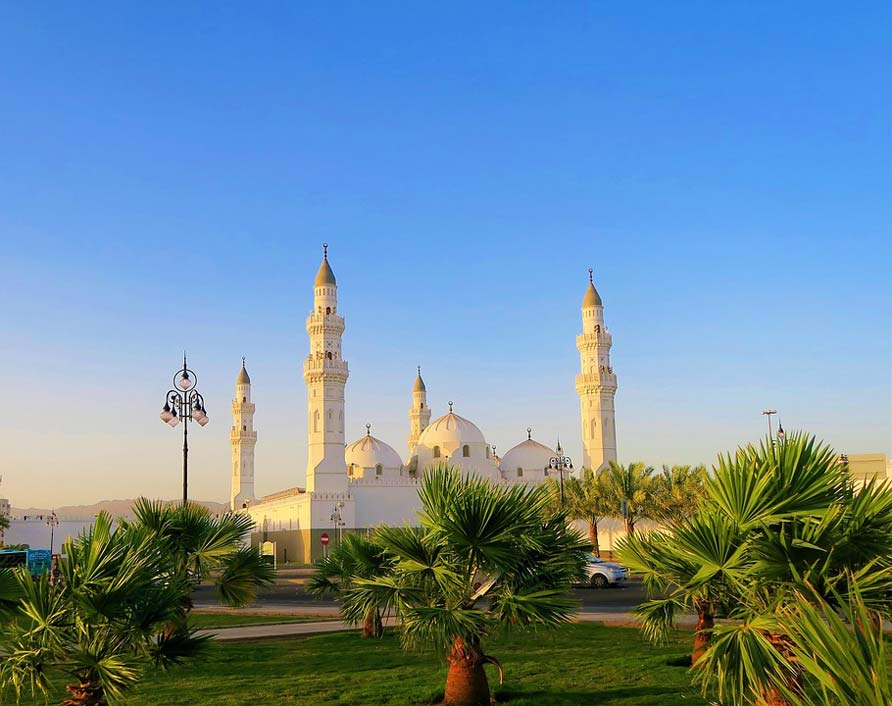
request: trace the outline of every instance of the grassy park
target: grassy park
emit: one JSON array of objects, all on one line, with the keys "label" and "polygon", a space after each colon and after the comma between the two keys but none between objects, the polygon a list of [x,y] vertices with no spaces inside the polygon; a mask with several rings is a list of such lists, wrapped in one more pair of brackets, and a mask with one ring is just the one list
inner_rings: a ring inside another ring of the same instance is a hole
[{"label": "grassy park", "polygon": [[[295,638],[213,644],[205,658],[163,673],[153,673],[126,699],[130,706],[183,705],[241,706],[245,704],[278,704],[292,706],[316,706],[320,704],[408,705],[437,703],[442,697],[447,663],[433,653],[405,654],[392,630],[380,639],[362,640],[356,631]],[[675,634],[664,648],[648,644],[635,629],[575,623],[554,631],[517,635],[491,641],[490,652],[500,658],[505,668],[505,683],[499,687],[496,668],[488,668],[496,702],[520,706],[574,706],[588,702],[620,706],[677,706],[681,704],[707,704],[690,684],[690,676],[684,662],[690,651],[690,633]],[[57,697],[64,697],[60,679]],[[43,701],[22,701],[29,706]]]},{"label": "grassy park", "polygon": [[189,621],[192,626],[199,629],[211,629],[237,627],[242,626],[310,622],[316,622],[337,619],[329,616],[256,614],[236,612],[194,612],[189,616]]}]

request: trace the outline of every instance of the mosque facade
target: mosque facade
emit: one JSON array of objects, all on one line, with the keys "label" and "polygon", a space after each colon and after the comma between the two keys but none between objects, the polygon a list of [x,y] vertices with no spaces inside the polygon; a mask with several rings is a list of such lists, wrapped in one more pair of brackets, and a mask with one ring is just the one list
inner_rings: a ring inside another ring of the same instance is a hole
[{"label": "mosque facade", "polygon": [[[313,285],[313,307],[305,323],[310,345],[303,367],[307,393],[307,463],[304,484],[256,499],[254,492],[254,449],[257,442],[250,378],[244,360],[236,380],[230,439],[232,449],[231,510],[248,513],[256,523],[251,542],[273,541],[279,561],[308,562],[323,552],[323,533],[331,543],[343,530],[361,530],[380,525],[417,524],[418,485],[425,469],[447,465],[498,483],[540,484],[558,472],[548,468],[556,450],[533,439],[530,435],[499,458],[478,425],[454,412],[451,401],[447,413],[433,420],[420,367],[413,384],[409,414],[408,454],[404,459],[392,446],[372,435],[369,424],[365,435],[349,444],[345,440],[346,388],[350,370],[341,348],[346,321],[338,309],[338,285],[324,245],[323,259]],[[575,382],[580,401],[584,467],[598,469],[617,459],[614,400],[618,383],[610,362],[611,336],[604,322],[602,301],[589,272],[589,282],[582,303],[582,332],[576,340],[582,366]]]}]

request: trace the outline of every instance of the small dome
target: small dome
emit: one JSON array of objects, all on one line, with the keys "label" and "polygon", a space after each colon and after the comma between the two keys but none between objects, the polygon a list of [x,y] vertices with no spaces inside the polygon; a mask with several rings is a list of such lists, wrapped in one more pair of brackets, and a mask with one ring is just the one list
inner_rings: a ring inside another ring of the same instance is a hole
[{"label": "small dome", "polygon": [[388,444],[368,434],[360,439],[348,445],[345,450],[345,461],[348,466],[353,465],[363,468],[375,468],[378,464],[387,469],[399,469],[402,465],[402,460],[395,450]]},{"label": "small dome", "polygon": [[472,422],[451,411],[432,422],[424,429],[417,442],[431,447],[435,445],[454,447],[467,443],[475,443],[486,444],[485,438],[479,428]]},{"label": "small dome", "polygon": [[542,470],[548,466],[551,458],[555,456],[555,452],[550,448],[530,438],[513,447],[501,457],[500,466],[503,470],[512,471],[518,468]]},{"label": "small dome", "polygon": [[422,378],[419,365],[417,376],[413,388],[413,392],[426,392],[426,387]]},{"label": "small dome", "polygon": [[250,378],[245,367],[245,362],[243,358],[243,364],[237,378],[237,384],[250,384],[251,382]]},{"label": "small dome", "polygon": [[593,284],[593,282],[590,282],[585,294],[582,305],[582,308],[591,308],[597,306],[603,306],[601,298]]},{"label": "small dome", "polygon": [[316,276],[314,286],[319,287],[329,285],[336,285],[336,278],[328,262],[327,257],[325,257]]},{"label": "small dome", "polygon": [[593,283],[593,270],[589,267],[589,285],[587,289],[583,300],[582,307],[583,309],[596,307],[597,306],[603,306],[601,298]]}]

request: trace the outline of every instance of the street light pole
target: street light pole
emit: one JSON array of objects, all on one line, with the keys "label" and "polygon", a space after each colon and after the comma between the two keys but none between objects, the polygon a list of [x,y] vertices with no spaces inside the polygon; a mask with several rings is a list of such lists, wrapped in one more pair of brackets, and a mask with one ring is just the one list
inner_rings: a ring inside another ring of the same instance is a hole
[{"label": "street light pole", "polygon": [[183,367],[174,374],[173,381],[173,386],[166,395],[165,402],[160,415],[161,420],[173,428],[183,421],[183,506],[188,503],[188,421],[194,421],[203,427],[208,423],[209,419],[206,413],[204,398],[197,390],[197,375],[187,367],[186,356],[184,352]]},{"label": "street light pole", "polygon": [[[572,470],[573,466],[570,457],[564,455],[559,440],[558,441],[556,451],[556,456],[550,458],[549,463],[545,470],[557,470],[559,474],[560,498],[560,503],[562,509],[564,505],[563,474],[565,469]],[[531,430],[528,428],[528,438],[531,438]]]},{"label": "street light pole", "polygon": [[51,531],[50,551],[51,555],[53,554],[54,540],[54,533],[55,527],[59,526],[60,522],[54,510],[52,510],[46,521],[47,526],[49,526]]},{"label": "street light pole", "polygon": [[773,409],[762,410],[761,414],[768,417],[768,421],[769,439],[773,438],[772,437],[772,432],[771,415],[777,414],[777,410]]}]

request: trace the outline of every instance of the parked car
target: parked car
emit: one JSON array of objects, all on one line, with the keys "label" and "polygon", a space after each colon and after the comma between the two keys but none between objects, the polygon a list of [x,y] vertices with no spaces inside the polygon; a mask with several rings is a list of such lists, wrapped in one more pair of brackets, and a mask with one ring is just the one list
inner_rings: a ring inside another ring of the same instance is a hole
[{"label": "parked car", "polygon": [[611,585],[620,585],[627,581],[629,576],[629,569],[617,563],[604,561],[593,554],[587,555],[587,564],[585,569],[589,584],[593,587],[601,589]]}]

